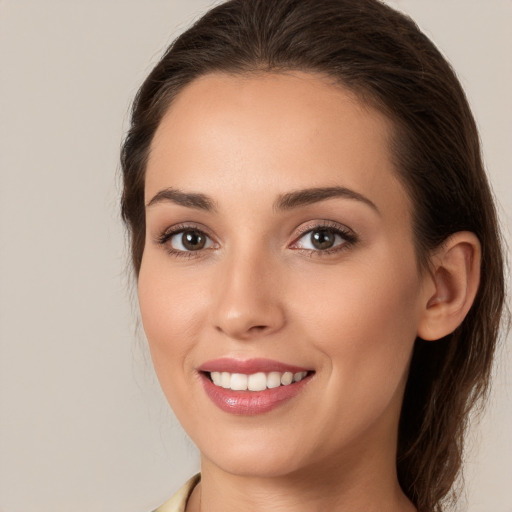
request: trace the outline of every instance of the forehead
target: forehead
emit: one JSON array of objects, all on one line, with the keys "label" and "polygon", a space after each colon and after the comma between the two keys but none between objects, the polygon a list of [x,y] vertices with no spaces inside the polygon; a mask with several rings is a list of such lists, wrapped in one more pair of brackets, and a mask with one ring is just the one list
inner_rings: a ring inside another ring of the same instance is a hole
[{"label": "forehead", "polygon": [[259,198],[308,187],[343,186],[372,197],[372,201],[405,204],[408,199],[398,179],[389,147],[394,125],[385,115],[361,102],[356,94],[321,75],[299,72],[242,75],[214,74],[204,76],[191,83],[177,95],[155,133],[148,162],[146,181],[146,201],[162,188],[168,186],[212,194],[222,199],[228,189],[238,185],[242,194],[254,194]]}]

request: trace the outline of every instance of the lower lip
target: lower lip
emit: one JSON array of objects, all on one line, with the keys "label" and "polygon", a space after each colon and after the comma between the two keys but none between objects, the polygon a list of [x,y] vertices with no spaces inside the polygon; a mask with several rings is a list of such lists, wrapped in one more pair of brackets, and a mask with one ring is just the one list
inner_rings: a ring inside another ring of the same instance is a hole
[{"label": "lower lip", "polygon": [[296,396],[304,387],[309,382],[311,375],[309,375],[300,381],[287,385],[261,391],[235,391],[217,386],[203,373],[200,373],[202,384],[205,391],[208,396],[217,407],[226,412],[237,415],[256,415],[271,411]]}]

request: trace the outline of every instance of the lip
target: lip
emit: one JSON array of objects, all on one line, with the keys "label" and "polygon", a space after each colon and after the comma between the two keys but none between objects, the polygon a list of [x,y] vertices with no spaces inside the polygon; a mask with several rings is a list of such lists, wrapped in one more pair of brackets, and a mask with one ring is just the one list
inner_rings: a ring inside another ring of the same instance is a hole
[{"label": "lip", "polygon": [[[268,412],[284,404],[299,394],[309,382],[314,373],[312,370],[305,368],[267,359],[238,360],[229,358],[222,358],[209,361],[201,365],[198,369],[198,373],[205,392],[215,405],[225,412],[236,415],[251,416]],[[307,371],[308,375],[300,381],[288,385],[256,392],[252,391],[235,391],[214,385],[205,372],[214,371],[249,374],[260,372],[268,373],[273,371],[284,372],[288,371],[293,373]]]},{"label": "lip", "polygon": [[259,372],[263,372],[268,373],[273,371],[282,372],[290,372],[295,373],[305,371],[311,372],[312,369],[291,365],[282,362],[261,358],[256,358],[245,360],[240,360],[226,357],[208,361],[202,364],[197,371],[206,372],[212,372],[214,371],[247,374],[247,375]]}]

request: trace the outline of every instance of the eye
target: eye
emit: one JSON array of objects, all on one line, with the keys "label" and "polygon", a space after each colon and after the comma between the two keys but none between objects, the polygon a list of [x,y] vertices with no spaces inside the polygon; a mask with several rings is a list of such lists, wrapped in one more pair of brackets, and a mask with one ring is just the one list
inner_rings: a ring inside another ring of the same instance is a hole
[{"label": "eye", "polygon": [[214,246],[214,244],[210,237],[200,230],[193,228],[189,228],[177,227],[177,228],[162,235],[159,240],[159,243],[167,246],[169,252],[174,253],[180,253],[195,252],[210,248]]},{"label": "eye", "polygon": [[317,226],[304,232],[300,238],[293,244],[292,248],[310,251],[321,252],[330,252],[340,250],[346,246],[351,244],[356,241],[355,235],[347,230],[337,226]]},{"label": "eye", "polygon": [[327,229],[317,229],[309,232],[302,236],[296,244],[302,249],[317,250],[326,250],[343,243],[343,239],[339,234]]},{"label": "eye", "polygon": [[188,230],[171,236],[169,240],[169,244],[173,249],[181,251],[197,251],[206,248],[211,245],[211,240],[203,232],[196,230]]}]

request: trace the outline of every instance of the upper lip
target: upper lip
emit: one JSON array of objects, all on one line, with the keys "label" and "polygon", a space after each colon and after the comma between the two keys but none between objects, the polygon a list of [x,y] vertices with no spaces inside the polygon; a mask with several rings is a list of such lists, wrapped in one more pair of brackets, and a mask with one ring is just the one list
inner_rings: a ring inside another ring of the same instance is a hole
[{"label": "upper lip", "polygon": [[220,372],[239,373],[248,375],[260,372],[290,372],[294,373],[306,371],[311,371],[310,369],[285,363],[278,361],[262,358],[257,358],[242,360],[226,357],[207,361],[198,367],[198,371],[207,372],[211,372],[215,371]]}]

